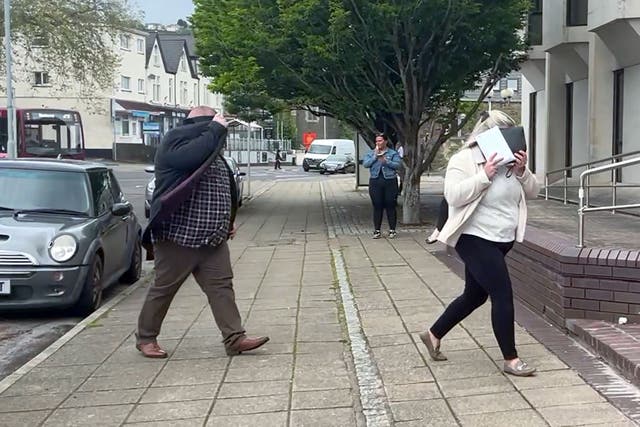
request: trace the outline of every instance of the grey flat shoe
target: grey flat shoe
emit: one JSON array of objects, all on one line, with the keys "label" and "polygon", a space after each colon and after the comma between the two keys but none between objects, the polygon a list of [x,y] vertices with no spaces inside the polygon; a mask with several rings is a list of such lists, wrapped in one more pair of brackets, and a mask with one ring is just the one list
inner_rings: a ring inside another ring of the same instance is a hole
[{"label": "grey flat shoe", "polygon": [[448,360],[446,356],[440,352],[440,346],[434,347],[429,335],[429,331],[425,331],[427,332],[420,333],[419,336],[422,341],[425,345],[432,360],[437,361],[444,361]]},{"label": "grey flat shoe", "polygon": [[510,367],[506,361],[503,368],[504,372],[514,376],[525,377],[533,375],[536,371],[536,368],[531,367],[521,360],[519,360],[515,367]]}]

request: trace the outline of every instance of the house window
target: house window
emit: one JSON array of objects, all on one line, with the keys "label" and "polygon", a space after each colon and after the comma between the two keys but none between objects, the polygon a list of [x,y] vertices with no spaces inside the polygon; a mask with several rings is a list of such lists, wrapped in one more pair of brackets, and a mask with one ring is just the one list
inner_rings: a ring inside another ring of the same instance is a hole
[{"label": "house window", "polygon": [[588,0],[568,0],[566,4],[567,9],[566,22],[566,26],[586,26],[588,22]]},{"label": "house window", "polygon": [[121,34],[120,37],[120,47],[125,50],[130,50],[130,36],[123,34]]},{"label": "house window", "polygon": [[142,94],[145,92],[144,85],[144,79],[138,79],[138,92]]},{"label": "house window", "polygon": [[184,72],[188,71],[187,70],[186,65],[186,61],[183,56],[180,61],[181,70]]},{"label": "house window", "polygon": [[144,54],[145,52],[144,40],[142,39],[137,39],[137,52],[140,54]]},{"label": "house window", "polygon": [[198,102],[198,87],[197,83],[194,83],[193,88],[193,102],[194,104]]},{"label": "house window", "polygon": [[508,79],[507,82],[507,87],[515,92],[518,92],[518,80],[516,79]]},{"label": "house window", "polygon": [[158,45],[156,44],[153,49],[154,65],[154,66],[159,67],[160,65],[160,54]]},{"label": "house window", "polygon": [[173,79],[170,78],[169,81],[169,94],[168,99],[169,103],[173,103],[173,98],[174,88]]},{"label": "house window", "polygon": [[310,111],[306,110],[305,111],[306,114],[305,117],[306,122],[315,123],[319,122],[320,120],[319,116],[317,116]]},{"label": "house window", "polygon": [[159,79],[160,78],[156,77],[153,82],[153,93],[152,95],[153,101],[158,102],[159,102],[160,96],[160,86]]},{"label": "house window", "polygon": [[137,135],[137,123],[136,121],[132,121],[130,124],[131,130],[131,134],[135,136]]},{"label": "house window", "polygon": [[182,105],[186,105],[188,95],[187,82],[181,81],[180,84],[180,104]]},{"label": "house window", "polygon": [[33,40],[32,45],[34,47],[44,47],[48,46],[48,39],[46,34],[42,33],[35,36]]},{"label": "house window", "polygon": [[49,75],[47,72],[35,72],[34,75],[35,86],[46,86],[50,84],[50,80]]},{"label": "house window", "polygon": [[129,136],[130,134],[130,122],[128,118],[127,119],[123,119],[121,123],[122,127],[121,128],[121,135],[124,136]]},{"label": "house window", "polygon": [[131,90],[130,83],[131,85],[131,81],[130,77],[122,76],[121,77],[121,90],[125,91],[129,91]]}]

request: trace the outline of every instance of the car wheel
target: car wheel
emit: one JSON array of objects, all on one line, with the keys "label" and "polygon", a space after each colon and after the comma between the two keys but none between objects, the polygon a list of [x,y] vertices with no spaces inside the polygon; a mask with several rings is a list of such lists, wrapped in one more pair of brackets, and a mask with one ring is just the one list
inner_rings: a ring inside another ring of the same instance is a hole
[{"label": "car wheel", "polygon": [[323,171],[322,169],[319,173],[322,175],[326,174],[325,173],[324,169]]},{"label": "car wheel", "polygon": [[309,167],[308,165],[304,164],[303,165],[303,170],[306,172],[308,172],[310,168]]},{"label": "car wheel", "polygon": [[121,278],[121,282],[128,284],[132,284],[136,282],[140,279],[142,271],[142,249],[140,240],[138,239],[135,245],[131,258],[129,269],[125,272]]},{"label": "car wheel", "polygon": [[92,313],[101,305],[103,292],[103,263],[101,258],[96,254],[92,263],[86,279],[79,299],[76,305],[76,309],[82,316],[86,316]]}]

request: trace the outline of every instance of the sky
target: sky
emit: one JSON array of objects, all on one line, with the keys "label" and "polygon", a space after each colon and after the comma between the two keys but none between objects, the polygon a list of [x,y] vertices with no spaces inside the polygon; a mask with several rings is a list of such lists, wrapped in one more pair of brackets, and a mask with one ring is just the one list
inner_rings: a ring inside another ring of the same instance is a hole
[{"label": "sky", "polygon": [[193,13],[194,6],[191,0],[133,0],[133,2],[138,8],[144,12],[145,18],[145,23],[150,23],[171,24],[176,23],[178,19],[184,19]]}]

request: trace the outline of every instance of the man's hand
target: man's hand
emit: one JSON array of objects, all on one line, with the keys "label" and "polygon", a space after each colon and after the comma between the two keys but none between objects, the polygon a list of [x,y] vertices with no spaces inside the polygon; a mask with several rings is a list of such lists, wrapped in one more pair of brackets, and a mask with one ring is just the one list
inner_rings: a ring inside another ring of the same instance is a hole
[{"label": "man's hand", "polygon": [[514,172],[515,171],[517,176],[521,177],[524,173],[527,165],[527,161],[528,157],[526,152],[521,150],[517,153],[513,153],[516,158],[516,164],[514,168]]},{"label": "man's hand", "polygon": [[225,118],[222,114],[218,113],[214,116],[213,121],[216,122],[220,124],[226,128],[228,127],[228,124]]},{"label": "man's hand", "polygon": [[233,240],[236,235],[237,231],[237,228],[234,226],[232,226],[231,230],[229,232],[229,239]]}]

